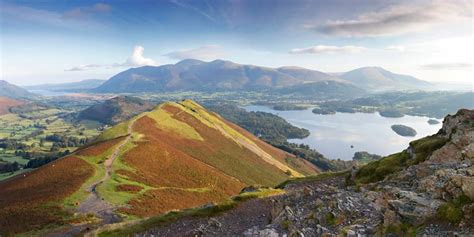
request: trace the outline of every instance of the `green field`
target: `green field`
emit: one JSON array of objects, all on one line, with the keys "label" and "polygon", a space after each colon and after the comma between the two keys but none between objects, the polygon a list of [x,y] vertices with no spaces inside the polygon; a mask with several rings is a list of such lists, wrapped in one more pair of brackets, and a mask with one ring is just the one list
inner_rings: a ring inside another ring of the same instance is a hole
[{"label": "green field", "polygon": [[[72,120],[66,115],[72,111],[53,108],[46,108],[41,110],[23,111],[17,114],[11,113],[0,116],[0,143],[7,140],[26,145],[27,149],[17,149],[2,147],[0,145],[0,161],[11,163],[17,162],[22,167],[27,164],[32,157],[27,157],[20,154],[15,155],[15,151],[30,153],[40,157],[48,157],[52,152],[53,142],[45,140],[46,136],[55,134],[79,139],[93,139],[101,133],[100,128],[101,124],[91,121],[82,121],[79,123]],[[71,153],[79,147],[66,145],[68,146],[57,148],[55,152],[64,152],[67,150]],[[23,172],[21,169],[12,173],[0,173],[0,180],[8,178],[15,174]]]}]

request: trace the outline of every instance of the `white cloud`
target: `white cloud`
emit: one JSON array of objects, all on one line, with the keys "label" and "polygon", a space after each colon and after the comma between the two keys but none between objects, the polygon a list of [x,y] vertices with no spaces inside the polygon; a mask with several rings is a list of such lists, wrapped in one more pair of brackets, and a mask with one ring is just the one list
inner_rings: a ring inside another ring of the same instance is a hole
[{"label": "white cloud", "polygon": [[291,49],[288,53],[295,54],[313,54],[332,53],[355,53],[360,52],[366,49],[365,47],[355,46],[352,45],[340,46],[320,45],[318,45],[306,48],[299,48]]},{"label": "white cloud", "polygon": [[206,45],[201,47],[193,49],[176,51],[168,53],[164,55],[172,59],[179,59],[177,60],[190,59],[211,60],[220,58],[224,56],[225,52],[223,51],[221,46],[217,45]]},{"label": "white cloud", "polygon": [[95,64],[90,64],[86,65],[82,65],[73,67],[69,69],[64,70],[66,71],[84,71],[94,69],[101,68],[102,66],[103,65]]},{"label": "white cloud", "polygon": [[144,47],[139,45],[135,46],[132,53],[125,63],[119,65],[122,66],[143,66],[152,65],[150,66],[156,65],[156,63],[153,59],[147,58],[144,57]]},{"label": "white cloud", "polygon": [[431,1],[425,4],[408,4],[391,6],[377,11],[369,12],[360,15],[354,19],[346,20],[337,20],[329,21],[325,24],[319,25],[307,25],[305,27],[327,35],[331,35],[349,37],[364,37],[368,36],[372,37],[377,36],[393,35],[414,32],[423,31],[438,25],[463,21],[467,22],[472,20],[472,0],[442,1],[438,1]]},{"label": "white cloud", "polygon": [[473,64],[469,63],[432,63],[434,64],[430,64],[420,65],[421,70],[422,69],[431,70],[473,70]]},{"label": "white cloud", "polygon": [[75,66],[69,69],[64,70],[66,71],[81,71],[97,69],[103,68],[122,67],[129,67],[152,66],[156,66],[157,64],[153,59],[144,57],[144,47],[139,45],[138,45],[134,47],[134,48],[131,55],[122,63],[104,64],[103,65],[99,64],[89,64],[85,65]]}]

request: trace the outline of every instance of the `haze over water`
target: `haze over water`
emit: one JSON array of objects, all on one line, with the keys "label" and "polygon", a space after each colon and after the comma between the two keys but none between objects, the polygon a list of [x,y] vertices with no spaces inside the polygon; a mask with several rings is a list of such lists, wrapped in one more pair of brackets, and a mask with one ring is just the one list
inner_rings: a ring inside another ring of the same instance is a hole
[{"label": "haze over water", "polygon": [[[388,155],[408,148],[409,142],[435,133],[441,128],[442,124],[430,125],[427,123],[428,117],[414,116],[405,116],[401,118],[388,118],[380,116],[378,113],[338,113],[330,115],[319,115],[312,113],[312,109],[297,111],[277,111],[264,106],[248,106],[244,107],[247,111],[259,111],[277,114],[295,126],[308,129],[311,133],[309,137],[302,139],[290,139],[289,142],[300,143],[304,143],[315,149],[330,159],[336,159],[351,160],[355,151],[366,151],[370,153],[381,155]],[[414,137],[402,137],[395,133],[390,127],[394,124],[401,124],[409,126],[415,129],[418,134]]]}]

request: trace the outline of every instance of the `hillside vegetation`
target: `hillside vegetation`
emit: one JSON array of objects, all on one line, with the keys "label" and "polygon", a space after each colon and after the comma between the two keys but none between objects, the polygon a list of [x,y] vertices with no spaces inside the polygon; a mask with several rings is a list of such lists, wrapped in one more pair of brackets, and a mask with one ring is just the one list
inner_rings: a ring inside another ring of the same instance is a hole
[{"label": "hillside vegetation", "polygon": [[[436,134],[411,142],[409,147],[402,152],[385,157],[349,171],[333,173],[323,173],[316,176],[293,178],[277,186],[282,192],[278,195],[250,200],[238,204],[218,205],[155,217],[143,222],[132,223],[126,227],[114,226],[101,232],[98,236],[123,236],[142,235],[165,236],[169,234],[180,236],[194,235],[227,236],[419,236],[472,236],[474,229],[473,215],[474,211],[474,176],[472,175],[474,154],[472,147],[472,135],[474,131],[474,111],[464,109],[453,115],[447,116],[444,120],[442,129]],[[363,152],[359,157],[370,155]],[[251,195],[253,189],[246,189]],[[255,188],[256,196],[260,190]]]},{"label": "hillside vegetation", "polygon": [[[189,208],[226,201],[231,196],[237,195],[246,186],[255,185],[274,186],[291,177],[301,177],[318,173],[318,169],[309,162],[271,146],[236,125],[225,120],[215,113],[209,112],[194,101],[187,100],[178,103],[170,102],[164,103],[153,110],[136,116],[107,130],[93,143],[64,158],[46,165],[23,176],[19,176],[0,184],[2,190],[11,194],[13,189],[27,199],[16,200],[1,194],[0,207],[0,229],[6,233],[15,233],[33,230],[44,229],[39,221],[46,220],[53,224],[50,228],[68,223],[75,222],[81,226],[87,226],[91,223],[110,223],[111,212],[120,220],[124,220],[154,216],[166,213],[172,210]],[[88,215],[89,206],[93,205],[95,194],[107,211],[92,211],[95,217]],[[44,203],[56,209],[57,213],[42,209]],[[32,208],[37,211],[34,218],[30,219],[31,213],[22,206]],[[68,168],[54,169],[59,166],[74,161]],[[47,179],[36,178],[46,172],[50,173]],[[7,216],[24,221],[11,225],[12,218]],[[63,177],[65,171],[79,176]],[[53,192],[48,190],[60,184],[58,191]],[[32,183],[25,187],[21,182]]]}]

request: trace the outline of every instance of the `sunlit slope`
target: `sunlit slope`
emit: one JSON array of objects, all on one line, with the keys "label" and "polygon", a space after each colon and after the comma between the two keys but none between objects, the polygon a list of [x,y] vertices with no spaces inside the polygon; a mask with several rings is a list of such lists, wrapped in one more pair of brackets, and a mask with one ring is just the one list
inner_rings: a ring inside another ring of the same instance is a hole
[{"label": "sunlit slope", "polygon": [[[115,178],[98,189],[108,201],[117,204],[128,203],[119,211],[138,216],[147,216],[154,215],[174,209],[180,209],[204,204],[210,202],[217,202],[237,193],[245,186],[256,184],[265,185],[274,185],[292,176],[299,176],[316,173],[316,169],[311,165],[280,150],[274,148],[263,142],[237,126],[226,121],[219,116],[209,112],[195,102],[189,100],[178,103],[164,103],[151,112],[144,113],[127,122],[118,125],[107,131],[100,139],[108,139],[124,135],[125,127],[132,122],[133,137],[121,152],[120,159],[114,162]],[[120,190],[124,194],[118,197],[112,193]]]},{"label": "sunlit slope", "polygon": [[[12,179],[0,183],[0,226],[3,233],[17,233],[55,227],[72,223],[80,224],[91,221],[101,221],[104,216],[87,208],[87,204],[100,204],[105,208],[120,215],[125,219],[158,215],[172,210],[190,208],[200,206],[213,202],[219,202],[239,193],[245,186],[256,185],[274,186],[290,177],[318,173],[317,169],[308,163],[265,143],[241,128],[208,111],[196,103],[190,100],[177,103],[164,103],[151,111],[140,114],[107,130],[92,144],[82,148],[69,156],[43,166],[31,172],[22,174]],[[92,196],[98,196],[101,203],[89,203]],[[92,220],[88,213],[96,215]]]},{"label": "sunlit slope", "polygon": [[32,172],[19,175],[9,181],[0,183],[0,235],[10,233],[16,233],[63,224],[73,220],[73,216],[68,214],[63,206],[62,201],[76,192],[87,179],[92,176],[94,172],[94,168],[82,159],[74,156],[70,156],[50,163]]}]

